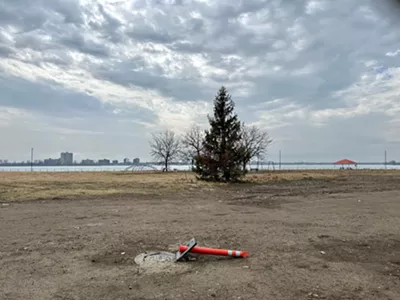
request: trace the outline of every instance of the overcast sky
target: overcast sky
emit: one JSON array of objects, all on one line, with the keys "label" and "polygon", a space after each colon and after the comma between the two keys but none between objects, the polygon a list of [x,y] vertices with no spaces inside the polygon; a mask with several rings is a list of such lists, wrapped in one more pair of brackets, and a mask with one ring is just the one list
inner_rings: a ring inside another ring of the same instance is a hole
[{"label": "overcast sky", "polygon": [[207,127],[206,114],[212,112],[212,101],[220,86],[225,85],[236,103],[237,113],[244,122],[257,125],[268,131],[274,141],[269,150],[268,160],[277,160],[281,148],[283,161],[334,161],[345,158],[361,161],[383,161],[383,153],[387,148],[389,159],[400,159],[400,21],[393,1],[347,0],[326,1],[250,0],[97,0],[0,0],[0,159],[29,160],[31,147],[35,148],[36,158],[58,157],[61,151],[75,152],[75,159],[92,158],[118,159],[139,157],[143,160],[150,159],[148,143],[151,133],[169,128],[179,133],[188,129],[193,122]]}]

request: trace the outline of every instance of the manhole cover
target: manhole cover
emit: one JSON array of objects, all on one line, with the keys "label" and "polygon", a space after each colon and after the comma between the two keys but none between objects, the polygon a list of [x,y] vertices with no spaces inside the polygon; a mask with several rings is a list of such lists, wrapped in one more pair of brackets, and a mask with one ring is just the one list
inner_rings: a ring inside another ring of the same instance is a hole
[{"label": "manhole cover", "polygon": [[154,273],[179,274],[185,273],[190,268],[190,264],[175,263],[176,257],[176,253],[166,252],[148,252],[146,253],[142,253],[135,257],[135,262],[139,267],[139,273],[145,273],[149,274]]},{"label": "manhole cover", "polygon": [[135,259],[135,263],[141,266],[152,266],[161,263],[173,263],[175,260],[175,256],[177,256],[173,253],[167,252],[150,252],[146,253],[143,253],[138,255]]}]

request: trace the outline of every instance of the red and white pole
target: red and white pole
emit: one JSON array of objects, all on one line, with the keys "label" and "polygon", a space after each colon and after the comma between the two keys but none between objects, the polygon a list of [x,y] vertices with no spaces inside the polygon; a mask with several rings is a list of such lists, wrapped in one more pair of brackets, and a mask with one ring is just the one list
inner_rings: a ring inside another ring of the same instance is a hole
[{"label": "red and white pole", "polygon": [[[236,250],[216,249],[213,248],[195,247],[190,251],[190,253],[194,253],[210,255],[228,256],[245,258],[248,256],[248,252]],[[180,252],[184,252],[188,247],[184,245],[179,245],[179,250]]]}]

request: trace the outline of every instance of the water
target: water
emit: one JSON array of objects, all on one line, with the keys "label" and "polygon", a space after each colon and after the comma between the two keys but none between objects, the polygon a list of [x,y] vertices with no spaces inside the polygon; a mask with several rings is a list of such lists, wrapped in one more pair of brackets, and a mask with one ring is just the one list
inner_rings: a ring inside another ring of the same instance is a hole
[{"label": "water", "polygon": [[[41,166],[33,167],[33,172],[120,172],[124,171],[129,166],[121,165],[112,165],[108,166]],[[317,164],[313,165],[299,164],[285,164],[281,165],[281,170],[297,170],[326,169],[331,170],[340,168],[340,166],[335,166],[332,164]],[[31,172],[31,167],[29,166],[0,166],[0,172]],[[386,169],[383,164],[378,165],[376,164],[363,164],[357,166],[357,169]],[[162,171],[162,166],[156,165],[145,166],[135,167],[133,171],[159,170]],[[184,171],[189,171],[191,167],[188,165],[170,165],[171,170]],[[259,170],[278,170],[279,168],[276,163],[275,166],[266,164],[259,166]],[[395,169],[400,170],[400,165],[387,165],[387,169]],[[249,168],[254,169],[258,167],[255,165],[250,165]]]}]

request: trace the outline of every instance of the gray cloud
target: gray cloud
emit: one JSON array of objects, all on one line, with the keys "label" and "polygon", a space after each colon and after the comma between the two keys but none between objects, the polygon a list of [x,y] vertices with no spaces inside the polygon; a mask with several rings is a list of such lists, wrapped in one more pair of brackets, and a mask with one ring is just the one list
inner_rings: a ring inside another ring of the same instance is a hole
[{"label": "gray cloud", "polygon": [[2,97],[0,99],[0,107],[8,107],[32,111],[43,116],[59,117],[64,118],[74,117],[87,118],[98,118],[99,123],[102,127],[102,120],[109,118],[116,120],[133,120],[151,123],[156,121],[156,115],[151,111],[122,102],[118,103],[103,103],[96,98],[88,95],[67,90],[61,86],[49,82],[35,83],[22,79],[13,77],[0,77],[0,88]]},{"label": "gray cloud", "polygon": [[3,46],[5,45],[0,45],[0,57],[7,57],[14,53],[14,51],[11,47]]},{"label": "gray cloud", "polygon": [[[341,151],[345,142],[355,143],[348,152],[352,154],[370,144],[373,149],[397,143],[380,132],[393,130],[398,123],[396,115],[381,110],[382,105],[396,111],[399,105],[394,98],[400,67],[395,55],[400,48],[400,35],[396,1],[383,1],[379,6],[372,0],[356,1],[328,1],[324,0],[304,1],[258,0],[238,1],[153,0],[127,1],[100,4],[96,1],[41,1],[16,0],[0,2],[0,67],[5,74],[0,81],[0,106],[31,112],[36,115],[56,117],[62,119],[74,116],[90,118],[90,126],[77,121],[76,126],[97,131],[104,118],[111,122],[125,124],[133,120],[153,125],[157,128],[168,126],[180,128],[193,119],[197,120],[206,113],[205,101],[211,104],[218,87],[223,84],[229,88],[244,121],[261,124],[283,138],[274,147],[306,150],[317,136],[336,155],[345,155]],[[302,146],[294,147],[290,139],[294,136],[303,138]],[[329,142],[336,134],[342,136],[336,147]],[[314,154],[327,152],[324,147],[315,147]],[[364,122],[375,125],[366,132]],[[343,124],[353,129],[352,134],[347,133]],[[114,131],[121,125],[110,126]],[[149,130],[145,125],[139,130]]]},{"label": "gray cloud", "polygon": [[109,56],[109,51],[107,47],[101,44],[88,39],[81,35],[77,31],[73,34],[68,36],[62,36],[59,40],[60,43],[66,47],[77,51],[96,56],[105,57]]},{"label": "gray cloud", "polygon": [[95,114],[102,110],[102,105],[98,100],[92,97],[64,90],[59,87],[50,87],[47,85],[32,82],[17,78],[3,77],[0,81],[0,87],[2,92],[2,96],[0,100],[0,106],[11,107],[31,110],[54,115],[72,115],[93,112]]},{"label": "gray cloud", "polygon": [[[389,144],[382,133],[385,129],[384,125],[387,118],[383,113],[374,113],[367,116],[361,116],[348,119],[344,118],[334,119],[329,123],[329,126],[317,127],[308,125],[294,124],[275,131],[277,136],[291,136],[285,143],[286,147],[283,151],[282,157],[288,157],[283,160],[306,161],[329,161],[333,162],[346,157],[359,161],[382,161],[384,148],[388,150],[392,157],[396,155],[396,150],[400,144]],[[296,152],[289,151],[293,148]]]}]

